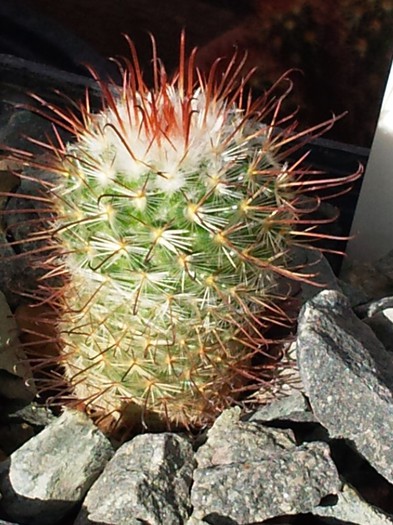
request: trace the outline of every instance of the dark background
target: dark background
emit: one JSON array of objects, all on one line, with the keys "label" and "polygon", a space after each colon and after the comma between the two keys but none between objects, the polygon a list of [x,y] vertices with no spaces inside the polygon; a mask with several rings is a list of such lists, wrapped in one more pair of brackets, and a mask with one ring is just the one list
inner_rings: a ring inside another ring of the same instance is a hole
[{"label": "dark background", "polygon": [[293,74],[295,88],[288,111],[300,106],[299,117],[303,127],[325,120],[333,113],[348,111],[347,117],[336,126],[330,137],[347,143],[370,147],[393,51],[393,0],[212,0],[61,0],[2,0],[0,8],[0,52],[49,63],[63,69],[80,73],[85,71],[80,62],[92,63],[102,72],[111,70],[103,58],[129,53],[122,33],[128,33],[136,43],[142,65],[148,69],[151,48],[147,32],[151,32],[156,38],[160,55],[170,72],[177,66],[179,33],[183,27],[187,30],[188,50],[197,45],[200,49],[198,62],[201,69],[207,69],[216,58],[231,56],[235,48],[248,51],[247,69],[255,66],[259,69],[251,81],[256,94],[273,82],[286,70],[296,68],[302,71]]}]

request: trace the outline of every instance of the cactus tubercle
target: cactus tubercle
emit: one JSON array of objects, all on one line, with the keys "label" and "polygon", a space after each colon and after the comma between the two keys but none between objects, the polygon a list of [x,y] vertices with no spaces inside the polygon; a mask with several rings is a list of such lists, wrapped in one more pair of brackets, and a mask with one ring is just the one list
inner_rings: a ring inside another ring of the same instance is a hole
[{"label": "cactus tubercle", "polygon": [[[315,235],[305,224],[301,195],[310,185],[311,172],[306,173],[299,160],[291,164],[284,159],[296,140],[302,141],[306,133],[294,134],[293,126],[277,133],[282,96],[273,97],[273,90],[255,101],[245,93],[249,75],[242,77],[243,61],[234,56],[222,73],[216,61],[206,78],[194,67],[195,51],[186,61],[184,35],[181,36],[179,72],[170,79],[157,56],[153,40],[153,88],[145,84],[134,46],[129,40],[132,59],[121,64],[122,86],[96,79],[102,93],[102,109],[94,113],[88,95],[77,111],[57,108],[39,100],[55,125],[55,140],[42,145],[46,151],[42,158],[29,159],[30,166],[44,168],[55,176],[44,183],[49,212],[30,238],[46,243],[44,254],[32,253],[46,270],[33,297],[35,303],[48,305],[56,314],[55,323],[58,352],[56,360],[64,374],[73,399],[83,403],[87,410],[115,420],[136,418],[145,422],[162,419],[170,426],[204,424],[232,402],[247,388],[256,388],[264,377],[257,358],[267,354],[270,342],[266,332],[272,322],[284,323],[287,316],[282,299],[282,280],[310,280],[287,265],[290,246]],[[318,180],[312,181],[313,188],[341,183]],[[60,128],[73,134],[73,142],[64,142]],[[331,125],[335,118],[312,131],[318,133]]]}]

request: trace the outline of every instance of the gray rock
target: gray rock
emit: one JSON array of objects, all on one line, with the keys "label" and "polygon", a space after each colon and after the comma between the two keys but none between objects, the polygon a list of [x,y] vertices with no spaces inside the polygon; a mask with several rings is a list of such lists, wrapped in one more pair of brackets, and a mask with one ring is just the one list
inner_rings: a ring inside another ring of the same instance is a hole
[{"label": "gray rock", "polygon": [[205,468],[197,468],[194,473],[194,481],[191,493],[191,502],[193,506],[192,520],[204,520],[213,525],[218,525],[226,520],[234,525],[246,525],[278,516],[310,512],[325,496],[335,494],[340,490],[341,485],[336,468],[329,454],[329,447],[325,443],[315,442],[274,453],[260,461],[250,461]]},{"label": "gray rock", "polygon": [[391,316],[393,309],[393,296],[385,296],[375,300],[370,300],[365,303],[358,306],[353,309],[358,317],[363,320],[370,318],[376,315],[381,312],[387,313],[387,317]]},{"label": "gray rock", "polygon": [[[26,271],[27,265],[18,263],[19,264],[15,265],[15,259],[13,259],[15,253],[8,241],[2,227],[0,229],[0,257],[1,261],[0,268],[0,289],[4,294],[10,307],[15,308],[20,302],[20,295],[15,292],[15,283],[18,283],[18,275],[23,275],[23,270]],[[20,291],[19,283],[16,286]],[[22,272],[18,274],[18,271]]]},{"label": "gray rock", "polygon": [[292,431],[265,427],[260,423],[252,421],[242,421],[239,406],[223,412],[208,433],[206,443],[199,448],[195,455],[198,466],[194,473],[194,481],[191,492],[191,501],[194,511],[186,525],[193,525],[230,523],[234,525],[249,524],[285,514],[295,514],[299,512],[309,512],[325,495],[337,493],[341,485],[337,471],[329,455],[328,445],[321,443],[314,443],[297,447]]},{"label": "gray rock", "polygon": [[20,525],[16,523],[10,523],[12,522],[0,520],[0,525]]},{"label": "gray rock", "polygon": [[346,298],[335,291],[323,291],[304,306],[299,317],[298,327],[297,350],[299,366],[305,391],[317,419],[328,430],[331,437],[344,438],[382,475],[390,482],[393,482],[393,443],[391,437],[393,433],[393,359],[373,333],[371,329],[354,315]]},{"label": "gray rock", "polygon": [[366,313],[367,317],[370,317],[381,311],[392,309],[393,305],[393,296],[387,296],[389,297],[384,297],[378,300],[372,301],[371,302],[367,304],[367,311]]},{"label": "gray rock", "polygon": [[316,422],[315,417],[310,409],[307,401],[303,394],[298,390],[287,397],[277,399],[266,405],[258,408],[256,410],[249,419],[249,421],[258,422],[265,422],[281,420],[296,422]]},{"label": "gray rock", "polygon": [[8,518],[29,525],[53,525],[59,521],[79,502],[96,479],[113,453],[110,443],[86,416],[80,412],[68,410],[55,421],[13,453],[9,459],[0,464],[0,491],[3,497],[0,503],[1,508]]},{"label": "gray rock", "polygon": [[182,525],[190,512],[190,504],[189,493],[192,480],[193,462],[193,451],[189,441],[178,435],[169,433],[140,435],[121,446],[87,495],[81,512],[78,516],[75,525],[83,525],[101,523],[109,523],[113,525],[140,525],[145,523],[151,525]]},{"label": "gray rock", "polygon": [[12,235],[13,241],[18,242],[18,252],[28,252],[32,250],[43,248],[48,245],[47,239],[35,238],[35,234],[42,232],[42,230],[49,227],[53,218],[53,208],[51,213],[51,207],[48,201],[48,188],[44,185],[55,178],[51,174],[35,169],[28,168],[24,172],[24,176],[29,177],[22,180],[14,195],[8,201],[5,208],[4,222],[8,232]]},{"label": "gray rock", "polygon": [[246,422],[240,421],[241,410],[238,406],[223,412],[208,432],[207,442],[199,448],[195,455],[196,460],[199,468],[203,468],[234,463],[243,463],[249,461],[262,461],[278,451],[290,449],[297,445],[292,431],[264,427],[256,422]]},{"label": "gray rock", "polygon": [[317,506],[313,511],[313,514],[322,517],[331,518],[335,520],[330,523],[337,523],[337,520],[355,525],[393,525],[393,517],[386,514],[379,509],[369,504],[361,498],[354,488],[346,483],[338,494],[338,498],[336,503],[332,505]]},{"label": "gray rock", "polygon": [[389,317],[385,315],[385,310],[377,313],[371,317],[363,319],[363,322],[367,324],[373,331],[377,337],[383,344],[386,350],[393,353],[393,322]]},{"label": "gray rock", "polygon": [[186,525],[208,525],[208,522],[205,521],[192,516],[187,520]]}]

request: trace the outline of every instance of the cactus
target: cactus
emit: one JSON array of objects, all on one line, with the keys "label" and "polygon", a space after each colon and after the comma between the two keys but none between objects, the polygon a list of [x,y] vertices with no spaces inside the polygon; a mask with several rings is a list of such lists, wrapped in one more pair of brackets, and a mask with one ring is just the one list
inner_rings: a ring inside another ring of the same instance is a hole
[{"label": "cactus", "polygon": [[[179,72],[170,80],[157,56],[153,40],[153,88],[149,88],[143,79],[134,44],[129,40],[132,58],[121,67],[123,85],[107,84],[95,76],[101,90],[104,105],[98,113],[91,111],[88,96],[78,111],[62,110],[39,99],[55,124],[56,141],[43,144],[47,153],[39,160],[29,159],[30,166],[42,166],[56,174],[55,181],[44,183],[54,220],[45,219],[45,226],[30,238],[43,241],[49,247],[37,256],[46,273],[33,297],[36,303],[49,305],[56,313],[56,335],[59,351],[55,361],[61,366],[73,399],[81,401],[88,411],[114,420],[142,420],[148,427],[153,420],[164,420],[170,427],[202,425],[234,401],[241,391],[261,386],[263,361],[257,357],[269,356],[268,328],[272,322],[283,323],[287,316],[282,300],[282,280],[310,280],[290,266],[289,251],[292,245],[314,235],[307,227],[300,204],[304,187],[329,186],[329,181],[307,180],[300,161],[290,164],[284,160],[296,139],[302,141],[306,134],[293,135],[294,126],[278,133],[275,129],[283,96],[273,97],[270,91],[256,101],[245,95],[245,85],[251,74],[242,77],[243,61],[235,56],[220,74],[218,61],[205,79],[194,66],[195,52],[187,62],[182,34]],[[73,134],[75,140],[65,144],[57,128],[62,127]],[[317,133],[331,125],[335,118],[312,131]]]}]

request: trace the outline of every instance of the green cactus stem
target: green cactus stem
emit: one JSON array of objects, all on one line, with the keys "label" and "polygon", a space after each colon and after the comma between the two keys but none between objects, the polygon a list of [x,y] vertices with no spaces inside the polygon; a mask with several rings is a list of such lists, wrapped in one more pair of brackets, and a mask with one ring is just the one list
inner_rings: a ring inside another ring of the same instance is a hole
[{"label": "green cactus stem", "polygon": [[[104,102],[99,113],[91,111],[88,96],[78,111],[57,109],[41,100],[55,125],[73,133],[74,141],[65,144],[56,130],[57,143],[42,144],[47,150],[42,159],[29,159],[30,166],[41,166],[56,174],[55,182],[44,184],[56,218],[31,237],[45,240],[50,250],[38,259],[47,271],[33,299],[57,310],[58,360],[74,398],[89,411],[118,420],[134,417],[148,424],[152,417],[166,422],[170,427],[203,425],[236,399],[240,390],[257,388],[262,380],[254,358],[267,354],[270,342],[265,332],[271,323],[285,320],[279,283],[283,279],[310,280],[289,267],[288,252],[293,244],[314,236],[302,220],[301,195],[305,188],[334,185],[342,181],[317,180],[301,166],[301,160],[290,165],[285,159],[295,140],[302,142],[306,133],[293,134],[294,126],[277,133],[282,96],[273,97],[274,89],[255,101],[244,92],[250,74],[242,76],[244,61],[235,56],[220,74],[217,61],[205,79],[194,66],[195,51],[186,62],[184,38],[182,34],[179,72],[170,80],[153,47],[153,88],[145,84],[134,46],[129,40],[132,59],[121,66],[123,85],[107,84],[96,77]],[[330,127],[336,118],[312,130],[316,134]]]}]

